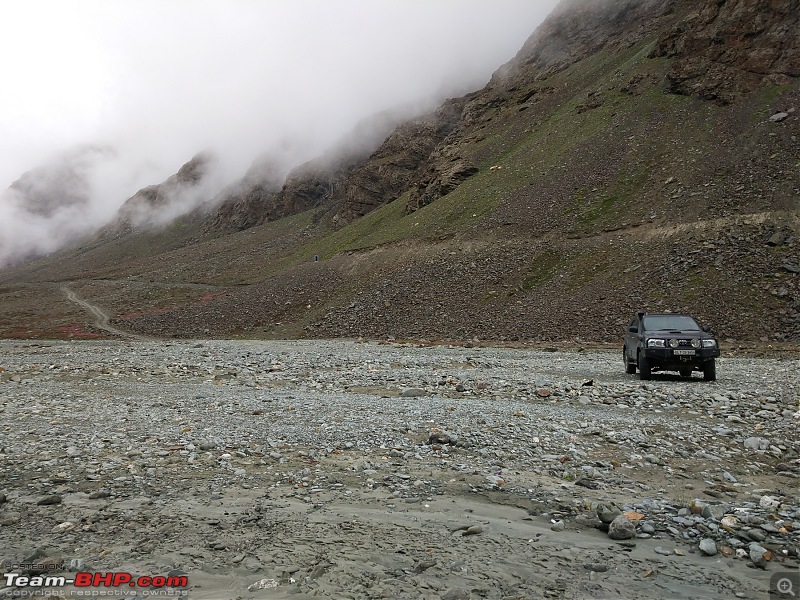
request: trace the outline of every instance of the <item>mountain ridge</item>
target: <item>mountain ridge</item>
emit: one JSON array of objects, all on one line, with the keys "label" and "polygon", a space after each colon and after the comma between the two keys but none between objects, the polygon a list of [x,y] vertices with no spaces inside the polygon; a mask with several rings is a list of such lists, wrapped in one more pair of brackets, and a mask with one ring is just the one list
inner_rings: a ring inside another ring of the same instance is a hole
[{"label": "mountain ridge", "polygon": [[[563,2],[483,89],[445,103],[439,110],[403,123],[370,155],[324,169],[298,170],[270,190],[265,204],[240,221],[245,209],[180,217],[161,232],[139,232],[111,244],[89,244],[0,274],[0,285],[10,317],[0,324],[2,336],[53,335],[55,323],[80,317],[51,301],[41,328],[18,307],[29,293],[63,280],[110,310],[115,326],[144,334],[169,336],[346,337],[537,340],[573,338],[615,340],[633,310],[689,310],[731,339],[800,340],[800,287],[797,282],[800,180],[795,154],[798,119],[797,39],[790,34],[797,2],[740,1],[695,3],[664,0],[603,2]],[[710,39],[697,61],[686,58]],[[757,33],[748,28],[754,14],[759,15]]]}]

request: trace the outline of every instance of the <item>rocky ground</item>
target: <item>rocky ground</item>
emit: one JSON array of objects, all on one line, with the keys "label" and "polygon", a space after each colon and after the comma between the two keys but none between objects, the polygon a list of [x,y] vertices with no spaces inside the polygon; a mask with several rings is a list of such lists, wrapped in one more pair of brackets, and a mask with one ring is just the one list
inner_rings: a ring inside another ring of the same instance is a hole
[{"label": "rocky ground", "polygon": [[[3,573],[57,573],[129,571],[138,575],[187,576],[189,590],[125,588],[140,595],[157,591],[199,599],[266,598],[720,598],[769,598],[780,580],[800,574],[800,456],[797,357],[785,354],[776,359],[725,356],[719,362],[717,383],[665,375],[645,383],[623,373],[619,352],[423,346],[409,344],[341,341],[42,342],[0,341],[0,556]],[[34,589],[10,585],[0,581],[0,597],[19,597]]]}]

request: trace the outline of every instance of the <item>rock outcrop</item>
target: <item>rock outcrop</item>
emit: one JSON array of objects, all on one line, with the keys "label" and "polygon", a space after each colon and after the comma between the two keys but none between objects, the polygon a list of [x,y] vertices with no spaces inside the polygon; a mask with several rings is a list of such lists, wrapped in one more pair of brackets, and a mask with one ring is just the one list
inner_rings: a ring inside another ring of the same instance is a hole
[{"label": "rock outcrop", "polygon": [[667,57],[675,60],[668,76],[670,90],[676,93],[696,95],[725,105],[744,95],[768,84],[786,85],[800,76],[800,0],[708,0],[690,12],[661,37],[652,52],[652,57]]},{"label": "rock outcrop", "polygon": [[204,220],[204,231],[209,232],[220,232],[244,230],[268,219],[274,198],[280,191],[287,173],[281,162],[271,155],[266,155],[255,161],[242,179],[225,188],[218,196],[199,208],[199,212],[208,213]]},{"label": "rock outcrop", "polygon": [[114,221],[100,233],[116,235],[129,232],[141,226],[149,226],[170,221],[180,214],[188,212],[201,201],[197,199],[187,202],[187,197],[197,190],[211,167],[214,158],[205,152],[196,155],[181,167],[176,174],[171,176],[160,184],[148,186],[138,191],[121,206]]}]

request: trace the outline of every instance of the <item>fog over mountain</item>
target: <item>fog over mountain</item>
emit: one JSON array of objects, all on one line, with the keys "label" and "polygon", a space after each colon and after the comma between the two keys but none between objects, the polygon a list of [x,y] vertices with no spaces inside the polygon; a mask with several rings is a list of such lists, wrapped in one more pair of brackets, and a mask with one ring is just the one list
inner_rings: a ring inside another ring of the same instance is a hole
[{"label": "fog over mountain", "polygon": [[[206,182],[209,197],[244,172],[258,155],[282,147],[287,163],[296,164],[321,152],[367,117],[383,110],[412,105],[425,110],[444,98],[483,86],[495,69],[513,56],[554,5],[556,1],[499,0],[490,6],[478,0],[328,1],[185,0],[75,1],[33,0],[23,3],[3,3],[0,16],[6,25],[0,44],[4,89],[0,102],[0,238],[0,263],[32,253],[47,252],[107,221],[124,201],[142,187],[162,181],[199,151],[213,153],[216,167]],[[64,194],[65,202],[42,211],[25,192],[34,185],[41,196]],[[39,168],[49,166],[64,177],[33,183]]]}]

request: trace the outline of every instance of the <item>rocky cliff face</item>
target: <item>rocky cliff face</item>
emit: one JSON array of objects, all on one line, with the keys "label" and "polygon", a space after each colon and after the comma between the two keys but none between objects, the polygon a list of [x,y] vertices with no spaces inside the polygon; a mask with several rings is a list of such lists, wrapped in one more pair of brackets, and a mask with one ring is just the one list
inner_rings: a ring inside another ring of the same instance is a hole
[{"label": "rocky cliff face", "polygon": [[675,18],[675,13],[688,3],[684,0],[563,0],[521,48],[516,57],[497,71],[492,81],[496,83],[509,78],[535,79],[542,80],[583,58],[597,52],[608,45],[619,47],[629,46],[663,27],[665,22]]},{"label": "rocky cliff face", "polygon": [[238,231],[251,227],[265,220],[268,216],[274,199],[282,187],[286,174],[283,164],[273,156],[267,155],[255,161],[242,180],[235,182],[222,191],[217,197],[199,208],[198,213],[208,213],[203,226],[206,232]]},{"label": "rocky cliff face", "polygon": [[466,101],[462,98],[449,100],[433,113],[407,122],[396,129],[366,163],[355,170],[343,181],[336,199],[339,205],[334,218],[337,224],[344,224],[398,198],[416,184],[418,191],[426,183],[426,166],[432,161],[432,155],[457,126]]},{"label": "rocky cliff face", "polygon": [[202,207],[205,233],[214,235],[245,229],[326,204],[332,216],[340,209],[351,216],[338,218],[342,223],[359,215],[357,209],[351,210],[347,203],[348,196],[343,191],[347,185],[357,204],[359,197],[356,170],[370,164],[370,155],[383,144],[392,131],[408,118],[410,109],[399,108],[378,113],[359,122],[353,131],[322,155],[290,170],[288,162],[297,149],[284,147],[268,152],[256,161],[246,175]]},{"label": "rocky cliff face", "polygon": [[704,2],[691,11],[660,38],[652,53],[653,57],[665,57],[676,59],[668,76],[670,90],[677,93],[695,95],[724,104],[731,103],[743,95],[769,84],[786,85],[800,76],[800,0],[729,0]]},{"label": "rocky cliff face", "polygon": [[178,172],[159,184],[146,187],[138,191],[121,206],[114,221],[102,233],[107,235],[129,232],[138,227],[167,222],[178,215],[189,211],[198,201],[187,202],[187,198],[201,185],[211,166],[213,157],[204,152],[195,156],[181,167]]}]

